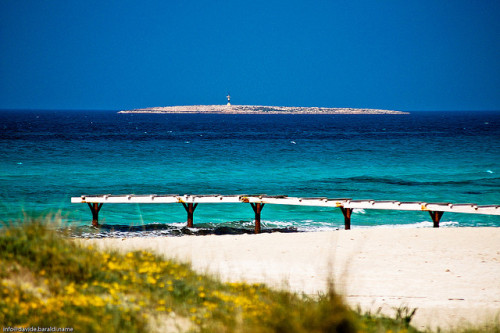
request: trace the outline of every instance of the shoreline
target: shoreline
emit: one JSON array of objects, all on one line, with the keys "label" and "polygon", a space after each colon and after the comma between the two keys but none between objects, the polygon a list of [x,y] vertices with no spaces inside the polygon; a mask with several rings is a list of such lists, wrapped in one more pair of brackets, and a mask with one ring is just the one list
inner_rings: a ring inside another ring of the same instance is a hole
[{"label": "shoreline", "polygon": [[419,328],[432,327],[449,328],[466,322],[477,324],[493,319],[500,314],[500,250],[500,228],[489,227],[431,228],[404,229],[394,228],[339,230],[335,231],[292,233],[276,233],[253,235],[212,235],[196,237],[159,237],[79,239],[86,244],[90,242],[101,248],[110,248],[125,252],[136,250],[149,250],[167,257],[191,262],[195,270],[216,275],[224,281],[241,281],[265,283],[272,287],[313,294],[326,291],[329,279],[333,278],[336,288],[352,307],[360,306],[364,310],[375,312],[380,308],[383,313],[393,316],[397,307],[405,306],[418,309],[412,324]]},{"label": "shoreline", "polygon": [[177,114],[181,114],[185,113],[192,114],[399,114],[410,114],[407,112],[378,109],[356,108],[337,108],[315,107],[296,107],[274,106],[250,105],[187,105],[183,106],[175,106],[153,107],[119,111],[118,113],[147,113],[166,114],[170,113]]}]

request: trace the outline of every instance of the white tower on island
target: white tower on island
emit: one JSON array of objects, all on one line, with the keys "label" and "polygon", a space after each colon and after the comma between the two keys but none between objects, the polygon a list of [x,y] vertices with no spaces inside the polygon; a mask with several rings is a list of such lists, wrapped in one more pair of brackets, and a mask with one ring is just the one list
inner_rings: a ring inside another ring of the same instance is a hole
[{"label": "white tower on island", "polygon": [[230,96],[229,92],[227,96],[226,96],[228,101],[227,104],[227,106],[230,106],[231,105],[230,100]]}]

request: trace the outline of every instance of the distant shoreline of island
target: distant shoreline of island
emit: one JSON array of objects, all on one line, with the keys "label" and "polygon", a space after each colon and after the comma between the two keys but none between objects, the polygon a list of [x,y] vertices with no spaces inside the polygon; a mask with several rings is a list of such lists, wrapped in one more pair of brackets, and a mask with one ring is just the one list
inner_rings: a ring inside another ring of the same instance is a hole
[{"label": "distant shoreline of island", "polygon": [[409,112],[390,110],[359,108],[338,108],[316,107],[297,107],[275,106],[247,105],[187,105],[185,106],[177,106],[155,107],[119,111],[118,113],[146,113],[165,114],[178,113],[201,114],[395,114],[399,115],[404,114],[409,114]]}]

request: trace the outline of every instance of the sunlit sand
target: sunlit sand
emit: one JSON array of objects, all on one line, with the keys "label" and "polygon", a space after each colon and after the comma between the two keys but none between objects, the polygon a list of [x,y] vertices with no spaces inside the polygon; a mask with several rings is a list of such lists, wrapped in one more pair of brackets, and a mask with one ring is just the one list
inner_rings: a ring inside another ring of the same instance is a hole
[{"label": "sunlit sand", "polygon": [[146,249],[185,261],[191,261],[195,269],[212,273],[227,281],[263,282],[271,286],[312,294],[326,290],[329,279],[333,277],[335,286],[352,306],[360,305],[364,310],[377,311],[380,307],[383,313],[394,315],[396,308],[404,306],[418,309],[412,323],[418,327],[452,327],[465,322],[478,323],[494,319],[500,312],[500,228],[425,228],[419,229],[379,228],[285,234],[278,233],[254,235],[198,236],[143,238],[112,238],[88,240],[104,247],[112,247],[124,251]]}]

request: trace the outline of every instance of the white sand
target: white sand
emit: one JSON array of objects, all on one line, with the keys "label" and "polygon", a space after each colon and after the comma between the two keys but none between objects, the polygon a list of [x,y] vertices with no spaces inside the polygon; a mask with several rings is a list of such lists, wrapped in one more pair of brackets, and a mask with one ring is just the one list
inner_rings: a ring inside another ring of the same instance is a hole
[{"label": "white sand", "polygon": [[333,276],[336,287],[345,297],[349,304],[374,311],[381,307],[384,313],[395,315],[394,307],[406,306],[418,309],[412,324],[418,327],[447,328],[467,322],[475,324],[494,319],[499,320],[500,308],[500,228],[451,228],[429,229],[373,228],[310,233],[209,236],[195,236],[152,238],[107,239],[89,240],[103,247],[112,247],[125,251],[148,249],[171,258],[190,261],[195,269],[216,274],[224,280],[235,281],[263,282],[275,287],[285,287],[295,291],[313,293],[326,290],[328,279]]}]

